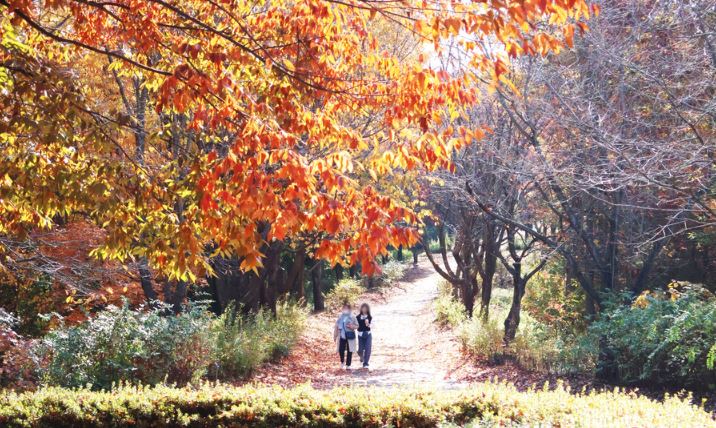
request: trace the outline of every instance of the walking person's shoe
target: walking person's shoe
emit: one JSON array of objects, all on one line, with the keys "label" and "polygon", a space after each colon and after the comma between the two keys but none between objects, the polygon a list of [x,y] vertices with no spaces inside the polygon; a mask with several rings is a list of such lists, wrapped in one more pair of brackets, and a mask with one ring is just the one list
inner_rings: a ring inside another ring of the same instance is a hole
[{"label": "walking person's shoe", "polygon": [[351,371],[352,370],[351,366],[345,366],[345,370],[347,371]]},{"label": "walking person's shoe", "polygon": [[345,365],[344,363],[341,363],[341,367],[340,365],[341,370],[344,370],[346,366]]},{"label": "walking person's shoe", "polygon": [[370,372],[371,371],[370,367],[366,364],[363,365],[363,369],[365,369],[365,370]]}]

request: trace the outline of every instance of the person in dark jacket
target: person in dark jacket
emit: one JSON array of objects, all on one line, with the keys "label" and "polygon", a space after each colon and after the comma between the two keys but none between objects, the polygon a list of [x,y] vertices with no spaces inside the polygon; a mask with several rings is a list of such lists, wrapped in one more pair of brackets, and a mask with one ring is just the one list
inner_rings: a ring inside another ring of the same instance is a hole
[{"label": "person in dark jacket", "polygon": [[369,363],[372,350],[372,334],[371,330],[372,322],[372,316],[370,312],[370,308],[368,304],[364,303],[360,306],[360,311],[356,318],[358,325],[358,353],[360,360],[363,364],[363,368],[370,370]]}]

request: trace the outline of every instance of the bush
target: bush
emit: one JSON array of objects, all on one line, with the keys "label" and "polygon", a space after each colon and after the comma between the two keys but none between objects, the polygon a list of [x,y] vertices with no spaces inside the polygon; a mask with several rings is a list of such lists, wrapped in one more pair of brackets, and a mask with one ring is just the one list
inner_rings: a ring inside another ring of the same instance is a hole
[{"label": "bush", "polygon": [[32,340],[27,339],[17,333],[15,329],[18,323],[17,319],[13,316],[0,308],[0,388],[11,388],[21,390],[33,388],[37,380],[37,371],[40,365],[40,360],[34,351]]},{"label": "bush", "polygon": [[504,320],[508,313],[511,300],[511,290],[497,288],[493,290],[492,306],[488,320],[484,321],[478,317],[468,319],[459,326],[458,331],[459,337],[464,350],[473,355],[481,357],[496,365],[508,358],[514,360],[517,364],[526,369],[546,372],[560,375],[592,371],[595,366],[597,355],[597,347],[593,338],[573,328],[561,328],[540,322],[531,316],[531,312],[522,311],[520,325],[515,339],[506,347],[504,343]]},{"label": "bush", "polygon": [[483,357],[494,363],[499,363],[503,360],[505,353],[503,338],[504,332],[495,318],[491,317],[486,322],[476,315],[462,324],[458,332],[461,344],[464,350],[473,355]]},{"label": "bush", "polygon": [[377,279],[381,285],[392,285],[394,284],[402,279],[408,266],[404,263],[395,260],[391,260],[381,266],[381,272]]},{"label": "bush", "polygon": [[244,376],[264,362],[286,356],[299,337],[305,325],[306,314],[304,309],[296,305],[285,302],[277,305],[277,313],[275,317],[267,311],[261,310],[257,313],[247,315],[241,314],[232,307],[227,308],[224,313],[213,322],[211,328],[214,345],[214,364],[211,375],[214,378],[232,378]]},{"label": "bush", "polygon": [[436,316],[436,322],[442,327],[448,327],[453,328],[457,327],[465,321],[467,317],[467,314],[464,305],[455,299],[452,294],[452,286],[446,281],[442,281],[439,285],[439,294],[434,303],[434,309]]},{"label": "bush", "polygon": [[522,331],[510,345],[509,352],[520,366],[528,369],[561,375],[590,372],[594,370],[598,354],[597,345],[591,336],[581,333],[572,334],[557,330],[550,326],[534,321],[520,327]]},{"label": "bush", "polygon": [[553,259],[539,272],[531,279],[526,289],[526,293],[523,299],[523,310],[528,313],[541,325],[549,326],[551,330],[558,330],[568,335],[585,331],[589,319],[586,310],[586,296],[575,280],[571,280],[570,284],[566,284],[564,260],[559,259]]},{"label": "bush", "polygon": [[183,384],[197,381],[208,373],[214,378],[244,376],[264,362],[287,354],[301,333],[305,323],[305,312],[299,306],[285,302],[278,305],[276,316],[264,310],[252,315],[237,315],[237,311],[227,310],[218,318],[199,305],[191,307],[181,314],[167,316],[165,310],[139,311],[111,306],[80,325],[54,330],[41,341],[37,349],[47,362],[39,371],[43,384],[70,387],[88,386],[94,389],[107,389],[119,382],[141,383],[150,385],[165,382]]},{"label": "bush", "polygon": [[[325,302],[327,309],[335,310],[339,308],[344,304],[355,306],[358,300],[366,289],[365,283],[369,280],[367,277],[360,279],[350,278],[341,279],[326,295]],[[405,272],[409,265],[398,261],[390,261],[381,266],[381,272],[372,279],[375,286],[387,286],[392,285],[403,278]]]},{"label": "bush", "polygon": [[387,389],[359,387],[316,390],[306,386],[290,389],[260,386],[236,387],[204,384],[197,388],[145,387],[123,386],[107,392],[48,388],[32,393],[4,392],[0,397],[0,425],[10,427],[95,427],[118,426],[153,427],[186,426],[199,427],[232,426],[270,427],[281,426],[348,427],[378,427],[389,426],[432,427],[448,424],[473,424],[483,426],[603,426],[618,427],[649,426],[660,427],[713,425],[713,421],[707,412],[683,399],[669,397],[662,403],[640,396],[618,392],[576,394],[564,389],[519,392],[513,385],[485,383],[468,389],[441,391],[420,389],[416,390]]},{"label": "bush", "polygon": [[329,309],[339,309],[343,304],[347,303],[354,307],[358,299],[363,293],[365,289],[362,285],[360,280],[352,278],[345,278],[340,280],[332,290],[328,292],[325,299],[326,307]]},{"label": "bush", "polygon": [[183,383],[197,379],[203,375],[210,364],[211,340],[207,328],[210,316],[201,308],[194,308],[176,316],[165,316],[158,310],[145,312],[132,310],[126,305],[122,307],[111,306],[85,322],[73,327],[62,327],[52,331],[41,341],[38,351],[50,361],[40,372],[43,383],[68,387],[82,387],[89,384],[93,388],[105,389],[120,381],[129,381],[153,384],[166,380],[172,382]]},{"label": "bush", "polygon": [[652,384],[665,384],[703,389],[716,389],[716,368],[714,362],[716,343],[716,297],[701,287],[688,284],[672,284],[669,293],[645,293],[637,299],[632,306],[625,306],[622,299],[616,299],[590,328],[589,333],[597,340],[602,339],[606,357],[600,363],[599,371],[603,373],[614,373],[620,382],[633,383],[648,382]]}]

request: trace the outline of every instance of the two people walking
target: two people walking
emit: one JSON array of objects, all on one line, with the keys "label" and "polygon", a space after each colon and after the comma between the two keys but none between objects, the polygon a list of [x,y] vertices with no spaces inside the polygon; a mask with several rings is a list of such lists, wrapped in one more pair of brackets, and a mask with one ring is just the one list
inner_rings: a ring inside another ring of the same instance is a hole
[{"label": "two people walking", "polygon": [[372,316],[370,312],[369,304],[363,303],[357,315],[353,315],[349,304],[343,304],[342,311],[336,322],[334,330],[334,340],[337,344],[337,350],[339,354],[341,363],[341,369],[351,370],[352,359],[353,353],[357,351],[360,361],[365,369],[370,370],[369,363],[372,350],[372,335],[371,331],[372,321]]}]

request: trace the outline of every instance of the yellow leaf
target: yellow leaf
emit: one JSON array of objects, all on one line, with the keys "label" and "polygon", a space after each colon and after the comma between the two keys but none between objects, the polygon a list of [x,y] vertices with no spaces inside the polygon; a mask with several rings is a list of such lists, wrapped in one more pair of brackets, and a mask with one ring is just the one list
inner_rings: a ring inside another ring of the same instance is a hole
[{"label": "yellow leaf", "polygon": [[289,60],[285,58],[284,57],[283,62],[284,66],[288,71],[293,72],[295,71],[295,65]]}]

